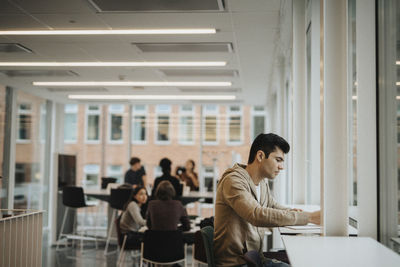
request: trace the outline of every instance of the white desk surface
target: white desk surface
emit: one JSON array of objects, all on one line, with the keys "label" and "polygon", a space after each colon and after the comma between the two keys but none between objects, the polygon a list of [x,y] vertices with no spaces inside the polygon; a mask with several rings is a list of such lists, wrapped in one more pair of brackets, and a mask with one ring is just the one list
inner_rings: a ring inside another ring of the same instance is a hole
[{"label": "white desk surface", "polygon": [[282,236],[292,267],[356,267],[360,266],[365,267],[400,267],[400,256],[373,239],[365,237],[329,237],[307,236]]},{"label": "white desk surface", "polygon": [[[297,235],[295,234],[304,235],[317,235],[322,233],[322,229],[321,226],[313,224],[307,224],[309,225],[299,226],[291,226],[279,227],[279,232],[283,235]],[[358,230],[355,228],[349,225],[348,228],[348,234],[351,235],[355,236],[358,234]]]},{"label": "white desk surface", "polygon": [[[205,192],[191,191],[187,194],[182,196],[182,198],[186,198],[184,197],[191,198],[211,198],[213,197],[213,193],[211,192]],[[106,189],[89,189],[84,191],[85,194],[97,195],[101,195],[106,196],[110,195],[110,191]]]}]

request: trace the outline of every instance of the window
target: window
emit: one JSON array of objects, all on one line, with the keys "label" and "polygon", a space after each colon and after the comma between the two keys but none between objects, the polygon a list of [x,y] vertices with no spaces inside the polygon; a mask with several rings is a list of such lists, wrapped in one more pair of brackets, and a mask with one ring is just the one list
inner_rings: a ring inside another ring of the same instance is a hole
[{"label": "window", "polygon": [[41,113],[40,122],[40,130],[39,128],[40,134],[40,140],[43,144],[45,142],[46,134],[46,128],[47,124],[46,115],[46,103],[44,103],[40,105],[40,115]]},{"label": "window", "polygon": [[116,104],[112,104],[114,105],[109,105],[109,142],[112,143],[122,143],[123,139],[122,130],[122,124],[124,108],[124,105]]},{"label": "window", "polygon": [[32,113],[31,105],[26,103],[22,103],[18,105],[18,120],[17,124],[18,128],[17,134],[18,134],[17,138],[17,142],[29,142],[31,139]]},{"label": "window", "polygon": [[88,105],[86,111],[86,142],[91,143],[98,143],[100,140],[100,106],[96,105]]},{"label": "window", "polygon": [[251,138],[250,142],[252,143],[252,142],[258,135],[262,133],[266,133],[266,112],[264,107],[262,106],[254,106],[252,109],[252,115]]},{"label": "window", "polygon": [[215,173],[214,172],[214,167],[212,166],[203,166],[204,182],[204,187],[206,191],[212,192],[213,188],[213,184],[214,174],[216,178],[217,177],[219,176]]},{"label": "window", "polygon": [[237,144],[242,142],[242,126],[241,128],[242,122],[242,110],[241,106],[228,106],[227,111],[228,134],[228,144]]},{"label": "window", "polygon": [[159,144],[169,144],[170,142],[170,132],[169,134],[170,128],[170,118],[169,114],[171,113],[171,107],[168,105],[157,105],[156,108],[156,114],[157,112],[156,119],[156,133],[157,131],[156,138],[156,143]]},{"label": "window", "polygon": [[64,142],[67,143],[76,143],[77,139],[77,117],[78,105],[76,104],[66,104],[64,107]]},{"label": "window", "polygon": [[203,144],[208,145],[214,145],[218,144],[218,117],[219,107],[216,105],[204,105],[203,110]]},{"label": "window", "polygon": [[88,188],[98,187],[99,173],[99,165],[95,164],[89,164],[84,166],[84,179],[82,182],[83,187]]},{"label": "window", "polygon": [[163,175],[162,170],[160,166],[155,166],[153,170],[154,174],[153,176],[156,178],[161,176]]},{"label": "window", "polygon": [[145,105],[136,105],[132,107],[132,132],[131,130],[132,138],[132,143],[146,143],[146,130],[147,110],[147,106]]},{"label": "window", "polygon": [[107,176],[110,177],[116,178],[118,179],[117,182],[122,183],[123,181],[123,167],[120,165],[108,165],[107,170]]},{"label": "window", "polygon": [[184,106],[180,106],[180,110],[179,129],[179,143],[184,144],[193,144],[194,142],[194,134],[193,125],[194,115],[193,117],[194,110],[193,106],[189,105],[182,105]]}]

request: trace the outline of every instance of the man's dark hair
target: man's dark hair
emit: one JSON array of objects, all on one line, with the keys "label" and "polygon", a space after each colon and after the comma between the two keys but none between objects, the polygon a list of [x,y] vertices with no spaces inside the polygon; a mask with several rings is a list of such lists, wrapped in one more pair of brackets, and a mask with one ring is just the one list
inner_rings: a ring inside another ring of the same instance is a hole
[{"label": "man's dark hair", "polygon": [[155,194],[157,199],[162,200],[170,200],[174,198],[176,194],[175,190],[171,182],[164,180],[166,181],[162,181],[157,187]]},{"label": "man's dark hair", "polygon": [[251,164],[255,159],[258,150],[259,151],[260,150],[264,152],[266,156],[266,158],[268,158],[270,153],[275,151],[277,147],[281,149],[285,154],[289,152],[290,148],[290,146],[287,141],[283,138],[277,135],[272,133],[267,133],[269,134],[259,134],[255,139],[252,144],[250,151],[248,160],[248,164]]},{"label": "man's dark hair", "polygon": [[136,164],[136,163],[140,163],[140,159],[137,157],[132,157],[129,162],[130,165],[132,166]]},{"label": "man's dark hair", "polygon": [[162,158],[160,161],[159,166],[161,167],[163,175],[164,174],[169,174],[171,171],[171,167],[172,161],[167,158]]}]

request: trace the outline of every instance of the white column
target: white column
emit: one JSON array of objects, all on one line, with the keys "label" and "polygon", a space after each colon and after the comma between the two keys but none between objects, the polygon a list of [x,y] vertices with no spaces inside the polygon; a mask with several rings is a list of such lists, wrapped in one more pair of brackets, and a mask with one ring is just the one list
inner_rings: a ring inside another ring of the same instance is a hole
[{"label": "white column", "polygon": [[376,82],[375,73],[376,69],[375,42],[375,0],[357,0],[356,5],[356,33],[357,89],[357,186],[358,220],[358,235],[371,237],[377,239],[377,165],[376,122]]},{"label": "white column", "polygon": [[323,201],[324,205],[323,209],[324,221],[324,234],[328,236],[348,236],[348,216],[347,149],[348,140],[347,131],[347,81],[346,42],[347,0],[324,0],[324,7],[324,87],[324,180]]},{"label": "white column", "polygon": [[306,91],[306,40],[305,17],[305,0],[297,0],[293,2],[293,142],[292,146],[293,162],[293,175],[292,179],[293,183],[293,202],[296,204],[304,204],[305,200],[306,176],[305,178],[306,168],[306,140],[305,136],[306,126],[305,115]]}]

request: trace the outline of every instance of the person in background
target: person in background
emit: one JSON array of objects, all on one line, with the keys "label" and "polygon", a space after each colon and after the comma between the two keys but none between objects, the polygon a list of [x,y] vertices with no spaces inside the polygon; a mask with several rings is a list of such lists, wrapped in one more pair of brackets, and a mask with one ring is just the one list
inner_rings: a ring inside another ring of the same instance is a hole
[{"label": "person in background", "polygon": [[182,187],[179,181],[179,179],[174,176],[171,175],[171,168],[172,162],[167,158],[162,158],[160,161],[159,166],[161,167],[163,175],[155,179],[154,184],[152,191],[152,196],[151,194],[152,199],[155,199],[155,193],[158,186],[162,181],[169,181],[172,185],[174,187],[175,193],[175,199],[178,199],[181,195],[182,197]]},{"label": "person in background", "polygon": [[143,237],[143,233],[139,233],[138,231],[141,227],[146,225],[146,220],[144,219],[146,211],[142,208],[146,206],[148,198],[146,189],[141,186],[137,186],[132,192],[132,196],[129,201],[125,205],[124,210],[121,216],[120,223],[121,232],[124,234],[127,234],[127,244],[134,246],[140,246],[141,241]]},{"label": "person in background", "polygon": [[179,177],[186,185],[187,186],[189,186],[191,191],[198,191],[199,189],[199,185],[198,176],[196,172],[194,172],[195,164],[196,163],[192,160],[190,159],[186,161],[185,166],[185,167],[180,174]]},{"label": "person in background", "polygon": [[[190,230],[190,222],[186,211],[181,202],[173,199],[175,196],[175,190],[172,184],[169,181],[165,180],[159,183],[156,189],[155,193],[156,199],[149,202],[148,206],[147,215],[147,227],[151,230],[157,230],[166,231],[179,230],[186,231]],[[181,226],[177,227],[180,222]]]},{"label": "person in background", "polygon": [[284,155],[289,152],[290,147],[286,140],[276,134],[259,134],[252,143],[248,160],[248,165],[237,164],[226,170],[219,181],[217,188],[215,207],[214,236],[214,250],[216,266],[240,266],[246,264],[243,257],[246,252],[252,250],[258,251],[263,261],[263,266],[288,266],[287,264],[277,260],[264,258],[263,251],[264,227],[271,227],[293,225],[305,225],[311,223],[320,224],[320,211],[312,212],[304,212],[298,209],[292,209],[282,206],[274,200],[267,183],[266,179],[274,179],[284,167]]},{"label": "person in background", "polygon": [[132,185],[133,188],[138,187],[136,186],[146,187],[147,183],[146,174],[144,167],[141,165],[141,161],[140,159],[136,157],[132,157],[129,163],[131,167],[125,174],[124,182]]}]

